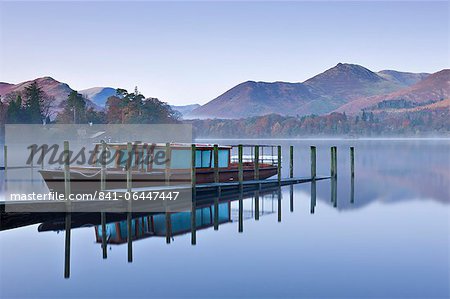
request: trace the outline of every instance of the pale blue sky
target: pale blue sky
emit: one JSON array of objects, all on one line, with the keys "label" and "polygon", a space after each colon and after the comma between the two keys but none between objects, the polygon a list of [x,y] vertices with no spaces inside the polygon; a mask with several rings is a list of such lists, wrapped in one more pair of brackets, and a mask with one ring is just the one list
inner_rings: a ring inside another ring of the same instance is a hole
[{"label": "pale blue sky", "polygon": [[156,97],[174,104],[205,103],[237,84],[247,80],[300,82],[341,62],[356,63],[375,71],[390,69],[417,72],[433,72],[449,67],[449,2],[359,2],[165,2],[0,2],[0,81],[16,83],[42,76],[52,76],[78,90],[96,86],[122,87],[132,90],[136,84],[144,95]]}]

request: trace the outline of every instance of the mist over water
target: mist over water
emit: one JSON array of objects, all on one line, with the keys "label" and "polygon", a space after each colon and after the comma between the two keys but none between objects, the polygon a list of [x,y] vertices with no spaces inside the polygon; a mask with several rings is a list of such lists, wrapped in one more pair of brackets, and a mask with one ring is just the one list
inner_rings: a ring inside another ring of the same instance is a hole
[{"label": "mist over water", "polygon": [[[259,220],[255,220],[255,194],[246,195],[243,200],[243,232],[239,234],[239,202],[231,201],[230,220],[219,225],[218,232],[210,225],[197,231],[197,246],[191,246],[190,233],[175,235],[168,245],[164,237],[154,236],[133,242],[133,263],[127,263],[127,244],[108,245],[108,258],[103,261],[101,243],[96,243],[95,228],[90,226],[72,229],[70,279],[64,279],[64,232],[48,231],[38,233],[38,224],[0,231],[0,297],[37,298],[92,297],[202,297],[206,298],[257,297],[360,298],[449,298],[450,263],[450,140],[446,139],[377,139],[237,140],[197,140],[202,143],[239,144],[282,144],[283,153],[283,178],[289,175],[289,145],[294,145],[294,177],[307,177],[310,173],[310,145],[317,145],[317,175],[330,175],[330,146],[337,146],[338,163],[337,170],[336,202],[332,202],[331,180],[316,182],[316,203],[312,214],[311,183],[294,185],[292,201],[289,186],[259,196]],[[353,186],[350,174],[350,146],[355,146],[355,175]],[[211,215],[203,213],[205,224]],[[39,173],[34,173],[34,180],[40,180]]]}]

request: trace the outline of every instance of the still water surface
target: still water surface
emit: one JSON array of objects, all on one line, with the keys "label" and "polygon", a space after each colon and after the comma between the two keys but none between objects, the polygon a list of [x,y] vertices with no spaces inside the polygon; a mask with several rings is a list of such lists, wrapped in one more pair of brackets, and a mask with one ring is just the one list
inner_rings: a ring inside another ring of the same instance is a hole
[{"label": "still water surface", "polygon": [[[192,247],[190,231],[174,235],[168,245],[164,234],[149,236],[133,242],[133,263],[127,263],[127,244],[108,244],[107,259],[103,259],[101,243],[96,241],[96,229],[92,226],[71,229],[71,266],[69,279],[64,279],[64,230],[56,231],[47,225],[47,231],[38,232],[38,224],[0,231],[0,298],[51,298],[186,297],[224,298],[237,297],[378,298],[448,298],[450,294],[450,140],[352,140],[228,141],[221,144],[252,143],[283,144],[283,175],[288,176],[288,145],[295,145],[294,176],[309,176],[309,145],[317,145],[318,174],[328,175],[330,171],[330,146],[338,145],[337,201],[331,202],[331,180],[319,181],[316,185],[316,202],[311,207],[311,183],[295,185],[292,194],[289,186],[259,194],[259,220],[255,220],[255,194],[245,194],[243,201],[243,224],[239,233],[238,198],[221,201],[219,210],[220,222],[217,232],[213,227],[213,204],[205,204],[199,213],[204,228],[197,231],[197,244]],[[353,204],[350,175],[349,146],[355,146],[355,175]],[[46,223],[57,229],[64,228],[63,219]],[[107,227],[117,226],[112,219]]]}]

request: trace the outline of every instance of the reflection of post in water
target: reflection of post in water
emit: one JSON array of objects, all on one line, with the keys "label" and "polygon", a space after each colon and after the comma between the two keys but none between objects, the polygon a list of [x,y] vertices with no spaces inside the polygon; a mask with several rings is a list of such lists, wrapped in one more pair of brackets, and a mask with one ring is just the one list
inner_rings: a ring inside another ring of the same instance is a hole
[{"label": "reflection of post in water", "polygon": [[281,222],[281,187],[279,187],[278,190],[278,201],[277,199],[278,207],[277,205],[278,212],[277,210],[278,214],[278,222]]},{"label": "reflection of post in water", "polygon": [[314,215],[316,203],[316,180],[312,180],[311,183],[311,196],[310,213]]},{"label": "reflection of post in water", "polygon": [[259,213],[260,215],[259,206],[259,191],[255,191],[255,217],[254,215],[255,219],[255,220],[259,220]]},{"label": "reflection of post in water", "polygon": [[239,188],[239,201],[238,206],[239,204],[238,222],[238,232],[241,233],[243,232],[243,188],[242,183]]},{"label": "reflection of post in water", "polygon": [[293,189],[293,185],[291,185],[290,188],[290,212],[293,212],[294,210],[294,204]]},{"label": "reflection of post in water", "polygon": [[170,212],[166,212],[165,215],[166,234],[166,243],[169,244],[170,244],[171,240],[171,229],[172,231],[171,224],[171,216]]},{"label": "reflection of post in water", "polygon": [[354,204],[354,176],[352,176],[351,179],[351,186],[350,199],[350,203],[353,204]]},{"label": "reflection of post in water", "polygon": [[128,255],[128,262],[131,263],[133,258],[132,255],[133,255],[132,250],[132,215],[131,211],[128,211],[127,214],[127,237]]},{"label": "reflection of post in water", "polygon": [[71,214],[70,212],[66,212],[65,221],[65,257],[64,278],[70,278],[70,252],[71,232]]},{"label": "reflection of post in water", "polygon": [[219,228],[219,197],[216,197],[214,200],[214,230],[216,230],[216,232]]},{"label": "reflection of post in water", "polygon": [[350,199],[350,203],[353,204],[354,202],[354,178],[355,174],[354,167],[354,147],[350,147],[350,158],[351,168],[351,186]]},{"label": "reflection of post in water", "polygon": [[191,195],[193,196],[191,212],[191,245],[196,245],[196,209],[195,192]]},{"label": "reflection of post in water", "polygon": [[101,212],[101,221],[102,239],[102,247],[103,259],[106,259],[107,257],[107,244],[106,225],[106,214],[105,212]]},{"label": "reflection of post in water", "polygon": [[337,178],[332,178],[331,181],[331,200],[333,204],[333,207],[337,208]]}]

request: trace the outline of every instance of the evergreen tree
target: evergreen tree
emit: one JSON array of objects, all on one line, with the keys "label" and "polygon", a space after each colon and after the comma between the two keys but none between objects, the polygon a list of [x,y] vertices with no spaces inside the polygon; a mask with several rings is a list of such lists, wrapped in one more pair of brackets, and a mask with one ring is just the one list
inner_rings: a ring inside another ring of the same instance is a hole
[{"label": "evergreen tree", "polygon": [[58,115],[57,120],[58,123],[74,123],[72,124],[87,123],[86,116],[86,101],[83,96],[76,91],[72,91],[69,95],[65,104],[64,110]]},{"label": "evergreen tree", "polygon": [[42,106],[44,98],[44,93],[35,80],[31,85],[25,88],[26,103],[25,104],[25,113],[28,119],[28,123],[37,124],[41,124],[44,117],[42,111]]},{"label": "evergreen tree", "polygon": [[22,99],[20,95],[17,95],[16,99],[11,100],[8,106],[6,113],[7,123],[14,124],[23,123],[27,123],[29,122],[29,118],[27,113],[25,109],[22,105]]}]

